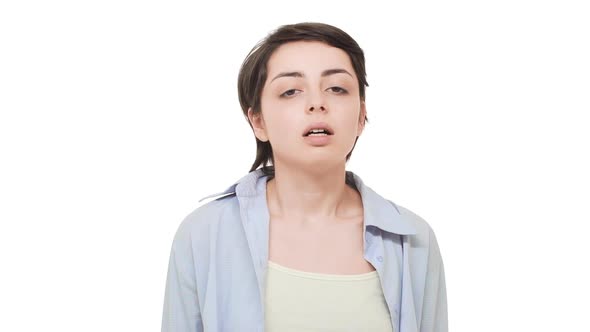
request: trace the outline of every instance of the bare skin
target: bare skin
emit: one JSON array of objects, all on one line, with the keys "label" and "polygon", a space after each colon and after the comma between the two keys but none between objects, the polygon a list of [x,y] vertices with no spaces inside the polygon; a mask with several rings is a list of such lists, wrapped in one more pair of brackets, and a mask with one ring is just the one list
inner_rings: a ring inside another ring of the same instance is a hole
[{"label": "bare skin", "polygon": [[273,188],[274,184],[274,179],[267,182],[267,200],[270,214],[269,235],[269,260],[278,264],[291,268],[308,272],[330,274],[360,274],[375,271],[374,267],[364,259],[363,220],[363,208],[361,198],[357,191],[347,186],[347,194],[348,216],[338,216],[332,219],[314,223],[307,223],[292,219],[277,212]]}]

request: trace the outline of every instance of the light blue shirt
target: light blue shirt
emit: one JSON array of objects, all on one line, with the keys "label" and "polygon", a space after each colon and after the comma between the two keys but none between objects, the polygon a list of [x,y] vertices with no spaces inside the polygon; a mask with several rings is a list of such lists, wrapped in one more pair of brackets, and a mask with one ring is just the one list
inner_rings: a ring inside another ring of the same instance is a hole
[{"label": "light blue shirt", "polygon": [[[265,279],[268,261],[269,225],[269,215],[266,198],[266,183],[268,178],[260,168],[247,174],[223,192],[202,198],[199,202],[210,197],[224,195],[198,207],[183,220],[174,236],[169,261],[166,283],[162,322],[162,332],[264,331],[264,317]],[[347,177],[353,178],[362,199],[364,214],[364,235],[365,243],[364,258],[374,266],[379,276],[384,296],[395,332],[448,332],[446,287],[443,262],[434,232],[426,221],[411,211],[381,196],[364,184],[360,177],[351,171],[346,171]]]}]

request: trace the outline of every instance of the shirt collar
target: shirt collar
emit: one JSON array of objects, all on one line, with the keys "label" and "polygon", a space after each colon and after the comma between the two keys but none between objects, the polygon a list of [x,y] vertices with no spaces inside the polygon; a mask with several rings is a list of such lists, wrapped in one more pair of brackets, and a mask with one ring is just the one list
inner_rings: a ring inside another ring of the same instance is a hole
[{"label": "shirt collar", "polygon": [[[348,177],[352,177],[360,194],[363,203],[365,228],[368,226],[373,226],[387,232],[404,235],[413,234],[417,233],[416,229],[410,220],[406,218],[392,201],[388,200],[377,193],[364,183],[358,175],[351,171],[346,171]],[[247,196],[255,196],[260,195],[266,192],[266,176],[260,168],[247,174],[230,186],[224,191],[201,198],[199,202],[207,198],[235,193],[238,197]]]}]

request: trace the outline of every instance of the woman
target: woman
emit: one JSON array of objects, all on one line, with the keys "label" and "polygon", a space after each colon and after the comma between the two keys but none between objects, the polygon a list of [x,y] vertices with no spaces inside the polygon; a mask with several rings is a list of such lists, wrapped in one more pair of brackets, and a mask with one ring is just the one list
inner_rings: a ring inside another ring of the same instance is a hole
[{"label": "woman", "polygon": [[165,295],[162,331],[403,331],[447,331],[447,310],[444,268],[436,238],[430,226],[419,216],[381,196],[365,185],[358,175],[344,168],[367,121],[365,101],[366,76],[363,51],[349,35],[336,27],[319,23],[301,23],[281,26],[253,48],[242,65],[238,80],[239,97],[243,112],[253,130],[257,144],[257,157],[249,173],[221,193],[205,197],[224,195],[199,207],[185,218],[175,235],[170,257]]}]

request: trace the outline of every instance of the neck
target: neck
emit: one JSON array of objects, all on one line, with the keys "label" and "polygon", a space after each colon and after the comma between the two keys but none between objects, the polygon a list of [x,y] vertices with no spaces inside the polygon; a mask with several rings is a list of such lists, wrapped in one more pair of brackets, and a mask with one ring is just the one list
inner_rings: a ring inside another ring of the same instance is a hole
[{"label": "neck", "polygon": [[302,171],[300,167],[289,167],[277,162],[274,167],[275,171],[274,178],[267,182],[267,200],[270,212],[273,217],[291,220],[307,224],[323,223],[343,218],[348,218],[352,212],[351,208],[353,200],[354,190],[347,185],[345,181],[346,172],[344,162],[332,168],[317,170],[311,173]]}]

